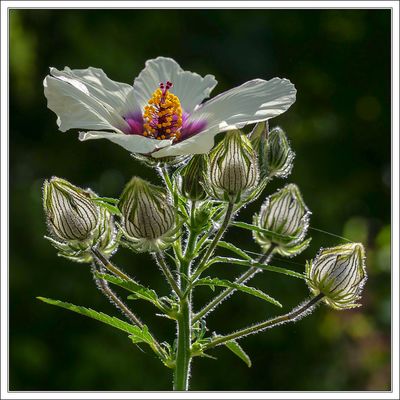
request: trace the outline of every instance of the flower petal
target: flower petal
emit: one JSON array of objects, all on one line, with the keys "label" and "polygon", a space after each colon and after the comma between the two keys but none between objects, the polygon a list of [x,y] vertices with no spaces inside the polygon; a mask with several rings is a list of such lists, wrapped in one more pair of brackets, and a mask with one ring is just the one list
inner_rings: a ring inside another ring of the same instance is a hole
[{"label": "flower petal", "polygon": [[134,95],[133,86],[128,84],[114,81],[109,78],[102,69],[90,67],[86,69],[76,69],[72,70],[67,67],[62,71],[58,71],[55,67],[50,69],[51,75],[57,78],[67,80],[65,81],[78,80],[84,85],[85,85],[91,95],[105,104],[116,110],[122,116],[130,112],[141,111]]},{"label": "flower petal", "polygon": [[173,156],[189,154],[201,154],[208,153],[214,145],[214,136],[220,132],[241,128],[247,124],[263,121],[276,116],[284,112],[295,102],[296,96],[296,90],[293,84],[287,79],[274,78],[269,81],[258,79],[247,82],[242,85],[223,93],[208,101],[195,110],[188,119],[188,123],[195,123],[201,121],[206,121],[206,128],[201,132],[183,141],[161,150],[152,154],[154,158],[169,156]]},{"label": "flower petal", "polygon": [[183,71],[177,62],[170,58],[158,57],[158,58],[147,61],[145,67],[134,82],[134,90],[138,101],[142,108],[146,105],[153,93],[159,86],[161,82],[171,81],[174,84],[170,91],[178,97],[185,112],[190,112],[206,98],[208,98],[212,90],[217,84],[214,75],[206,75],[204,78],[197,74],[189,71]]},{"label": "flower petal", "polygon": [[296,101],[296,90],[293,84],[287,79],[274,78],[268,81],[257,79],[247,82],[237,87],[227,91],[213,98],[202,105],[192,113],[188,121],[207,121],[207,126],[206,131],[213,130],[217,127],[219,132],[228,130],[241,128],[247,124],[263,121],[277,116],[286,111]]},{"label": "flower petal", "polygon": [[157,158],[171,156],[175,156],[191,154],[206,154],[213,148],[214,144],[214,136],[220,132],[216,129],[210,130],[204,133],[200,133],[187,139],[170,146],[164,148],[160,150],[152,153],[152,157]]},{"label": "flower petal", "polygon": [[75,128],[90,129],[110,129],[118,131],[129,131],[129,127],[122,117],[125,113],[139,109],[133,94],[133,88],[128,85],[111,81],[101,70],[92,68],[85,70],[71,70],[67,67],[62,72],[52,67],[51,72],[54,76],[48,75],[44,80],[44,92],[48,102],[48,107],[57,114],[58,118],[57,122],[61,131]]},{"label": "flower petal", "polygon": [[101,131],[91,131],[87,132],[79,132],[79,140],[83,141],[95,139],[107,139],[121,146],[127,150],[133,153],[147,154],[160,149],[171,144],[172,140],[160,140],[150,139],[140,135],[133,135],[119,134],[111,132]]}]

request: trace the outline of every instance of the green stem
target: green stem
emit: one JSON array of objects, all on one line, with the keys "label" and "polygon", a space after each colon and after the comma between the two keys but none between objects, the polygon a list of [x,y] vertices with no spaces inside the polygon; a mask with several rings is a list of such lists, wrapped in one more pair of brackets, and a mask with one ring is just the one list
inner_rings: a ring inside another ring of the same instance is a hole
[{"label": "green stem", "polygon": [[176,358],[175,362],[174,381],[174,390],[188,390],[189,384],[189,375],[191,359],[191,319],[190,300],[186,299],[181,299],[180,308],[180,313],[178,319],[178,338]]},{"label": "green stem", "polygon": [[235,332],[234,333],[218,337],[211,341],[203,347],[203,351],[226,343],[233,340],[241,338],[250,334],[253,334],[266,329],[271,328],[280,324],[289,322],[294,321],[298,318],[306,315],[308,311],[314,307],[325,295],[321,293],[316,296],[312,298],[300,308],[296,308],[287,314],[262,322]]},{"label": "green stem", "polygon": [[92,270],[94,279],[97,285],[100,290],[117,308],[121,310],[124,315],[134,324],[140,326],[138,327],[143,328],[143,324],[140,320],[123,302],[112,290],[109,286],[107,282],[103,279],[97,277],[96,274],[98,271],[94,263],[93,262],[93,266]]},{"label": "green stem", "polygon": [[[193,317],[193,322],[197,321],[205,316],[219,305],[233,293],[237,289],[233,288],[227,288],[218,295],[212,300],[201,310]],[[249,269],[235,280],[235,283],[240,284],[244,283],[251,278],[260,271],[260,268],[254,267]],[[273,251],[276,245],[272,244],[265,253],[265,254],[260,257],[258,261],[259,264],[267,263],[271,260]]]},{"label": "green stem", "polygon": [[[175,362],[174,379],[174,390],[188,390],[189,384],[189,377],[191,358],[191,345],[192,325],[191,316],[192,318],[191,303],[192,292],[189,284],[191,272],[191,264],[195,254],[198,233],[194,231],[189,227],[189,235],[184,256],[181,261],[180,270],[181,275],[180,284],[180,289],[183,294],[180,300],[180,311],[177,320],[177,350]],[[191,222],[193,223],[195,204],[192,202],[191,213]]]},{"label": "green stem", "polygon": [[165,184],[167,187],[172,197],[173,195],[173,185],[171,180],[169,176],[168,169],[166,165],[162,165],[164,166],[158,167],[159,172],[163,179]]},{"label": "green stem", "polygon": [[197,268],[193,276],[193,280],[200,276],[203,271],[207,268],[207,262],[212,255],[219,241],[225,232],[229,224],[232,217],[234,205],[233,203],[228,203],[223,222],[220,227],[213,239],[206,252],[199,263]]},{"label": "green stem", "polygon": [[[112,304],[122,312],[128,319],[132,323],[136,325],[142,329],[144,325],[140,320],[129,308],[114,292],[109,286],[107,281],[96,276],[97,269],[95,263],[93,263],[92,270],[94,279],[100,291],[110,300]],[[154,346],[152,346],[153,350],[163,361],[166,357],[165,352],[160,344],[152,334]],[[105,265],[102,261],[100,267],[100,272],[104,272]]]},{"label": "green stem", "polygon": [[159,253],[155,253],[155,256],[156,260],[168,282],[173,290],[177,295],[178,297],[182,297],[182,295],[181,291],[176,282],[167,264],[166,263],[164,258],[161,252],[157,252]]},{"label": "green stem", "polygon": [[133,280],[126,274],[114,265],[97,249],[93,247],[92,247],[91,251],[97,260],[98,259],[102,266],[117,276],[124,280],[131,281]]}]

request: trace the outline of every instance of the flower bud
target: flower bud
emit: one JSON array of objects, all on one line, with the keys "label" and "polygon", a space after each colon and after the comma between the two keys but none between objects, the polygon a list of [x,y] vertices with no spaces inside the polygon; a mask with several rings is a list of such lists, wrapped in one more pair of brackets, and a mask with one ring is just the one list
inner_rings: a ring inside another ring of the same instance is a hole
[{"label": "flower bud", "polygon": [[277,127],[268,132],[268,126],[266,122],[259,122],[250,134],[250,139],[253,146],[258,155],[260,172],[261,178],[267,177],[270,178],[276,177],[283,178],[287,177],[290,173],[293,166],[293,162],[295,154],[291,149],[289,142],[285,133],[281,128]]},{"label": "flower bud", "polygon": [[99,208],[91,199],[91,195],[89,191],[78,188],[67,181],[59,178],[54,177],[44,183],[44,192],[43,197],[44,207],[50,231],[59,239],[63,241],[77,241],[82,242],[92,239],[99,222]]},{"label": "flower bud", "polygon": [[223,140],[210,152],[207,179],[207,189],[213,197],[219,200],[235,203],[246,199],[255,188],[259,180],[259,173],[256,155],[248,138],[238,130],[227,132]]},{"label": "flower bud", "polygon": [[118,243],[116,239],[116,233],[113,217],[108,210],[99,205],[95,202],[96,194],[89,189],[85,190],[78,188],[66,181],[58,178],[53,178],[49,181],[45,181],[44,186],[44,205],[49,227],[52,237],[46,237],[59,252],[58,255],[79,263],[89,263],[93,261],[91,249],[95,246],[99,250],[105,255],[109,256],[116,250]]},{"label": "flower bud", "polygon": [[163,188],[153,185],[135,176],[126,186],[121,196],[118,206],[122,214],[122,229],[125,240],[123,243],[134,251],[159,251],[166,248],[176,239],[175,234],[177,231],[175,224],[175,210],[168,197],[166,192]]},{"label": "flower bud", "polygon": [[267,166],[268,148],[267,139],[268,141],[269,128],[268,121],[263,121],[256,124],[253,129],[249,135],[249,138],[253,148],[257,155],[260,174],[260,178],[262,179],[267,177]]},{"label": "flower bud", "polygon": [[109,211],[105,207],[100,207],[100,219],[97,236],[98,238],[96,242],[97,244],[97,248],[102,254],[106,256],[110,256],[116,249],[118,245],[118,241],[116,239],[116,230],[114,221],[113,217]]},{"label": "flower bud", "polygon": [[266,171],[266,176],[270,177],[286,178],[292,170],[295,153],[291,149],[289,142],[285,133],[281,128],[277,127],[269,132],[267,144]]},{"label": "flower bud", "polygon": [[205,170],[206,168],[207,160],[205,156],[201,154],[197,155],[194,155],[187,165],[182,169],[181,174],[181,192],[184,196],[193,201],[204,200],[207,196],[203,186]]},{"label": "flower bud", "polygon": [[310,239],[304,240],[306,234],[308,229],[310,212],[303,201],[301,194],[298,188],[295,184],[289,184],[267,198],[263,204],[259,214],[254,216],[254,224],[266,231],[260,232],[254,232],[254,238],[263,249],[267,250],[271,245],[275,245],[275,251],[284,256],[294,256],[304,250],[309,245]]},{"label": "flower bud", "polygon": [[362,243],[350,243],[332,248],[321,249],[313,261],[306,264],[306,271],[307,283],[312,293],[316,295],[321,293],[325,296],[324,301],[330,306],[336,309],[347,309],[361,306],[356,301],[360,299],[360,294],[367,279],[365,264],[365,252]]},{"label": "flower bud", "polygon": [[268,138],[269,126],[268,121],[263,121],[256,124],[251,132],[249,136],[250,141],[255,152],[258,154],[260,161],[262,161],[263,157],[266,153],[264,153],[264,149],[266,150],[267,145],[266,143]]}]

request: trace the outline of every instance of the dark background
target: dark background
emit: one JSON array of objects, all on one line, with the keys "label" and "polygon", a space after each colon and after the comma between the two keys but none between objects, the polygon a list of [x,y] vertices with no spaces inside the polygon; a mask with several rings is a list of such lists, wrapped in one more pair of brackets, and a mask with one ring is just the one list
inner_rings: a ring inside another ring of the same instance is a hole
[{"label": "dark background", "polygon": [[[369,279],[363,295],[363,308],[340,312],[321,307],[311,316],[294,325],[283,326],[240,341],[252,359],[253,367],[249,369],[229,351],[220,347],[212,352],[219,360],[195,359],[192,371],[191,390],[390,390],[390,295],[390,125],[390,40],[391,16],[388,10],[28,10],[12,10],[10,14],[10,307],[10,390],[171,390],[171,373],[145,348],[141,352],[125,335],[97,322],[39,302],[35,297],[39,295],[68,301],[118,315],[92,284],[89,266],[76,264],[56,256],[56,251],[43,237],[46,233],[41,201],[41,188],[44,179],[56,175],[106,196],[118,197],[124,184],[134,173],[158,183],[158,175],[137,162],[121,147],[103,140],[79,143],[76,132],[63,134],[57,130],[56,117],[46,106],[42,82],[50,66],[75,68],[100,67],[114,80],[132,83],[147,59],[161,55],[174,57],[186,70],[214,74],[219,82],[213,95],[254,78],[286,77],[296,84],[298,91],[297,101],[288,112],[270,122],[272,126],[279,124],[287,133],[297,154],[293,172],[288,181],[299,184],[307,205],[313,211],[311,226],[366,244]],[[245,295],[236,294],[209,317],[209,329],[224,333],[277,314],[273,306]],[[280,275],[265,273],[251,283],[282,301],[285,312],[305,299],[309,292],[303,282]],[[113,259],[116,263],[143,283],[166,295],[167,287],[149,255],[134,255],[122,248]],[[341,239],[311,229],[312,245],[294,260],[275,259],[273,264],[304,271],[304,260],[312,258],[320,247],[342,243]],[[155,317],[153,307],[137,302],[135,308],[159,338],[172,340],[175,330],[172,322]],[[259,252],[250,235],[233,229],[226,237],[244,249]],[[219,276],[234,276],[242,271],[241,266],[220,266]],[[246,207],[239,219],[249,222],[252,214],[261,206],[259,202]],[[196,310],[212,294],[209,289],[196,291]],[[267,188],[270,193],[287,182],[278,179]]]}]

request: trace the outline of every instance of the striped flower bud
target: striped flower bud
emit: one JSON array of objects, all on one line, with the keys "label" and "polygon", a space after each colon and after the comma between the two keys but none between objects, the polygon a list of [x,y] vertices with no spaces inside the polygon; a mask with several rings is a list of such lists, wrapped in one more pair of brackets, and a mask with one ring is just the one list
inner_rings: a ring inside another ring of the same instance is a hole
[{"label": "striped flower bud", "polygon": [[322,249],[320,251],[313,261],[306,264],[306,271],[307,283],[311,292],[316,295],[321,293],[325,296],[324,301],[330,306],[336,309],[347,309],[361,306],[355,302],[360,299],[360,295],[363,287],[367,279],[365,264],[365,252],[362,243],[350,243],[332,248]]},{"label": "striped flower bud", "polygon": [[123,245],[124,244],[133,250],[141,252],[146,251],[159,251],[169,246],[176,239],[175,234],[177,231],[175,223],[175,210],[168,197],[166,192],[163,188],[153,185],[138,177],[134,177],[126,186],[121,196],[118,206],[122,214],[122,230],[124,237]]},{"label": "striped flower bud", "polygon": [[91,239],[95,232],[99,222],[99,208],[91,199],[91,195],[89,191],[78,188],[67,181],[59,178],[53,177],[49,181],[45,180],[43,198],[44,206],[49,228],[52,234],[63,241],[76,241],[83,242]]},{"label": "striped flower bud", "polygon": [[97,244],[97,248],[102,254],[106,256],[110,256],[116,250],[118,243],[116,239],[116,229],[113,216],[111,214],[106,208],[100,207],[100,219],[97,236],[98,237]]},{"label": "striped flower bud", "polygon": [[204,200],[207,196],[203,186],[204,182],[204,177],[207,161],[206,156],[199,154],[194,156],[182,170],[180,175],[181,179],[180,185],[181,193],[190,200],[195,201]]},{"label": "striped flower bud", "polygon": [[263,178],[267,176],[267,162],[268,148],[267,144],[269,129],[268,121],[263,121],[256,124],[253,129],[249,135],[249,138],[253,148],[256,153],[258,157],[258,161],[260,174],[260,177]]},{"label": "striped flower bud", "polygon": [[207,176],[207,189],[213,197],[219,200],[235,203],[245,200],[257,186],[259,179],[259,172],[256,155],[248,138],[238,130],[227,132],[223,140],[210,152],[209,159],[209,164]]},{"label": "striped flower bud", "polygon": [[310,239],[304,240],[309,224],[310,212],[304,202],[298,187],[294,184],[289,184],[267,198],[263,204],[259,214],[254,215],[254,224],[263,230],[261,231],[254,231],[254,238],[265,251],[272,245],[276,248],[274,251],[285,256],[293,256],[300,253],[308,246]]},{"label": "striped flower bud", "polygon": [[289,175],[292,169],[295,155],[291,148],[285,132],[281,128],[277,127],[269,132],[267,143],[267,149],[266,160],[264,168],[266,176],[271,177],[285,178]]}]

